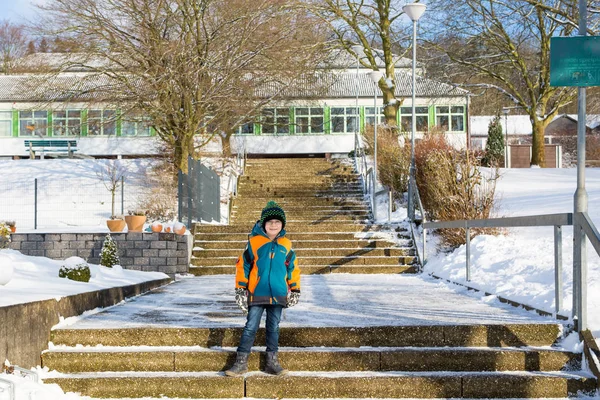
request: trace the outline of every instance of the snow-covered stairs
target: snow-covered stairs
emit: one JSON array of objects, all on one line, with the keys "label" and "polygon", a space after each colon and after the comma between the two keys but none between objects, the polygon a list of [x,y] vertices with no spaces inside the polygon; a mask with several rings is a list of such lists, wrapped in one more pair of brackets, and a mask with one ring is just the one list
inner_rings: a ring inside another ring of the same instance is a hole
[{"label": "snow-covered stairs", "polygon": [[246,173],[241,179],[238,194],[233,205],[232,222],[229,226],[195,225],[195,241],[190,272],[196,275],[223,274],[234,274],[236,260],[243,251],[249,233],[260,214],[261,210],[269,200],[275,200],[285,209],[287,218],[286,229],[299,258],[302,274],[343,273],[416,273],[414,250],[408,231],[399,228],[395,230],[371,223],[369,206],[363,195],[359,178],[350,165],[340,161],[329,161],[323,158],[274,158],[270,159],[248,159]]},{"label": "snow-covered stairs", "polygon": [[[293,372],[283,377],[270,376],[258,371],[264,362],[264,352],[253,351],[249,361],[250,373],[238,378],[225,377],[221,371],[232,365],[242,328],[141,328],[119,329],[60,329],[52,332],[53,348],[42,355],[43,366],[58,371],[55,377],[45,379],[45,383],[57,383],[66,391],[72,391],[99,398],[181,397],[202,398],[344,398],[523,398],[564,397],[595,389],[596,381],[578,372],[581,355],[558,350],[552,347],[559,333],[559,326],[552,324],[525,324],[521,325],[458,325],[313,328],[309,327],[281,328],[280,357],[282,364]],[[260,329],[257,345],[264,344],[264,330]]]}]

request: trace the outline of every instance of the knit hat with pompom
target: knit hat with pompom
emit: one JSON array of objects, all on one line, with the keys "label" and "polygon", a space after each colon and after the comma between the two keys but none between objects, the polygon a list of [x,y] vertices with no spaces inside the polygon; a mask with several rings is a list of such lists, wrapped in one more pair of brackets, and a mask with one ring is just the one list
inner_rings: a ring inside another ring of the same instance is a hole
[{"label": "knit hat with pompom", "polygon": [[282,222],[282,230],[285,226],[286,222],[285,211],[274,201],[269,201],[265,207],[262,211],[260,221],[261,227],[265,230],[265,223],[270,220],[276,219]]}]

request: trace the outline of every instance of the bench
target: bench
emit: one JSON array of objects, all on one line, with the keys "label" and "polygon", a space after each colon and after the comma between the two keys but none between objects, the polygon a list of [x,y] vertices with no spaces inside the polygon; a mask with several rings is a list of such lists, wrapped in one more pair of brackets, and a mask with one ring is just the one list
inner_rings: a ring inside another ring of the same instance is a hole
[{"label": "bench", "polygon": [[51,139],[39,139],[37,140],[25,140],[24,143],[25,147],[30,150],[30,157],[34,159],[36,150],[42,150],[44,155],[63,155],[65,154],[71,157],[73,153],[77,151],[77,140]]}]

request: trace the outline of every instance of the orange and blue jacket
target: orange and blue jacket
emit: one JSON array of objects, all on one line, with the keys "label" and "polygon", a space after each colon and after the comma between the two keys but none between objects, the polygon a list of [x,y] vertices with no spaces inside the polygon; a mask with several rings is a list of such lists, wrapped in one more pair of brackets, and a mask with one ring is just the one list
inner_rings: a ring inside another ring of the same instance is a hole
[{"label": "orange and blue jacket", "polygon": [[287,296],[289,290],[300,290],[300,270],[297,264],[297,259],[290,240],[285,237],[286,230],[282,230],[274,240],[270,239],[257,221],[251,233],[245,250],[236,263],[236,288],[244,288],[248,290],[248,305],[278,305],[286,306]]}]

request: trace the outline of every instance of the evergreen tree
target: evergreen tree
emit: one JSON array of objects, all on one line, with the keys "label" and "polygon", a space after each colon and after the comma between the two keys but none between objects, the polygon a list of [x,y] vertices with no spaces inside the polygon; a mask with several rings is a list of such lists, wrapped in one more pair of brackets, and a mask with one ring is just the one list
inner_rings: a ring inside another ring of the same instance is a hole
[{"label": "evergreen tree", "polygon": [[485,151],[485,155],[482,161],[484,165],[491,166],[496,166],[503,163],[504,155],[504,143],[503,130],[501,125],[499,116],[495,116],[488,126],[488,136]]},{"label": "evergreen tree", "polygon": [[33,41],[29,41],[27,48],[27,50],[26,54],[28,55],[36,53],[36,47],[34,42]]},{"label": "evergreen tree", "polygon": [[107,235],[104,241],[102,249],[100,255],[100,264],[107,267],[111,268],[115,265],[120,265],[120,261],[117,252],[117,248],[116,243],[109,233]]},{"label": "evergreen tree", "polygon": [[38,51],[38,52],[43,53],[47,53],[49,50],[48,43],[46,39],[44,38],[42,38],[39,44]]}]

